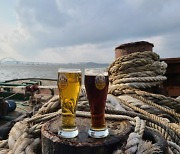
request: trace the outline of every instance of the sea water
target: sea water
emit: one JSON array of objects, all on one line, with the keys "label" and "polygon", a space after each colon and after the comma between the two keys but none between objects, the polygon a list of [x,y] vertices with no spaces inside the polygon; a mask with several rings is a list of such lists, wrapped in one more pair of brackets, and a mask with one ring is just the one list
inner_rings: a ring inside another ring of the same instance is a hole
[{"label": "sea water", "polygon": [[0,64],[0,82],[3,82],[9,80],[15,79],[30,78],[44,78],[57,79],[58,75],[58,69],[61,68],[77,68],[81,69],[83,76],[85,68],[106,67],[108,67],[108,64],[87,63],[82,63],[84,64],[33,64],[35,65],[31,64],[27,65],[28,64]]}]

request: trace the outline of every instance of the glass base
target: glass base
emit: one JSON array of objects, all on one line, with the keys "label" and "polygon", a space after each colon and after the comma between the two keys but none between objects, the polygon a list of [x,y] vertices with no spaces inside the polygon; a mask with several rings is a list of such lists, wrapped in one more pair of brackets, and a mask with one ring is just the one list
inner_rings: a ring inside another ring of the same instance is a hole
[{"label": "glass base", "polygon": [[108,136],[109,134],[109,130],[107,128],[103,130],[95,130],[89,129],[88,133],[90,137],[95,138],[103,138]]},{"label": "glass base", "polygon": [[73,129],[65,129],[67,130],[62,129],[58,131],[58,135],[62,137],[63,138],[75,138],[78,134],[78,130],[76,127],[75,129],[71,130]]}]

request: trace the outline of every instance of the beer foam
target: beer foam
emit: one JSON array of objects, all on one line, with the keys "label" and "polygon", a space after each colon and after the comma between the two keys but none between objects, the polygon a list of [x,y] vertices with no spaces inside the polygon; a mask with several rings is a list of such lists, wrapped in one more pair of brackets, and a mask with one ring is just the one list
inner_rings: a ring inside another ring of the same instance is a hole
[{"label": "beer foam", "polygon": [[67,73],[81,73],[81,70],[79,69],[74,69],[64,68],[60,68],[59,67],[58,72]]},{"label": "beer foam", "polygon": [[85,69],[85,75],[88,76],[96,76],[100,74],[106,76],[108,76],[108,73],[105,69],[101,68],[91,68],[93,69],[89,68],[91,69]]}]

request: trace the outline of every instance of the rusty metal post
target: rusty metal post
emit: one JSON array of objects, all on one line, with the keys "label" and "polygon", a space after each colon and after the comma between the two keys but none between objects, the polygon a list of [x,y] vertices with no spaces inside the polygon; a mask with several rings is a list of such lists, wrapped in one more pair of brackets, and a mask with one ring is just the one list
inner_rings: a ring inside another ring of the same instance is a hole
[{"label": "rusty metal post", "polygon": [[125,55],[136,52],[150,51],[154,51],[153,50],[154,45],[151,43],[144,41],[140,41],[138,42],[134,42],[123,44],[122,44],[119,46],[115,48],[115,59],[117,59],[117,58],[122,56]]}]

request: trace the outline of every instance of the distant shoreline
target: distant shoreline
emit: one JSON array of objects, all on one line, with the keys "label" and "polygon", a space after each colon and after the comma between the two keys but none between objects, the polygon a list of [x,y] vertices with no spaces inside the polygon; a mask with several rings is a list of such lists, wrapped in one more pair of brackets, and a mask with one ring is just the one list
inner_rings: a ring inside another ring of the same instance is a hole
[{"label": "distant shoreline", "polygon": [[71,63],[56,63],[40,62],[2,62],[4,63],[0,63],[0,65],[6,66],[17,65],[17,66],[20,65],[18,66],[29,65],[52,65],[67,66],[83,66],[81,65],[88,66],[105,66],[110,64],[108,63],[103,63],[87,62]]}]

